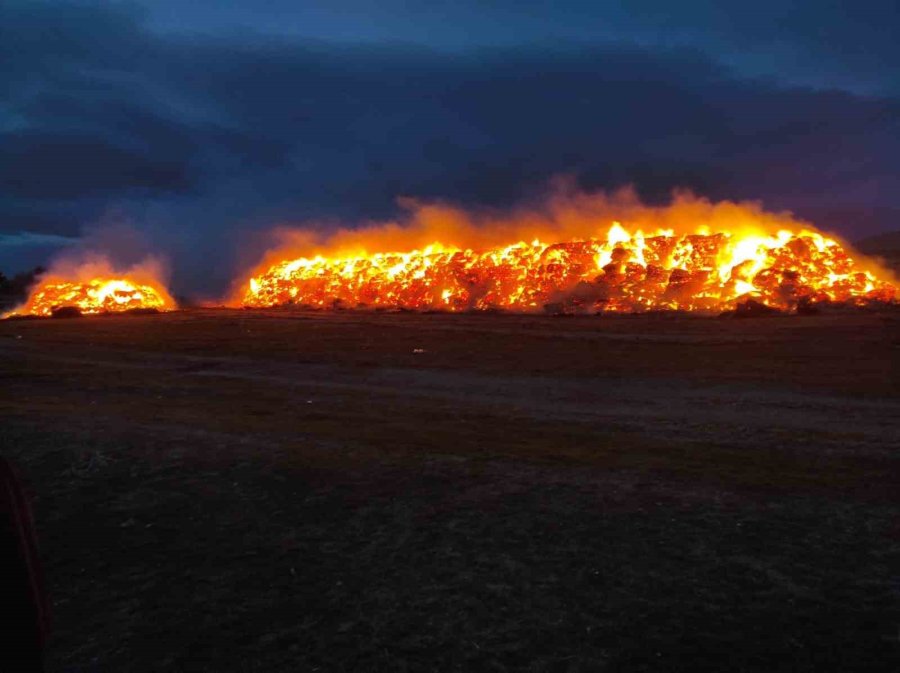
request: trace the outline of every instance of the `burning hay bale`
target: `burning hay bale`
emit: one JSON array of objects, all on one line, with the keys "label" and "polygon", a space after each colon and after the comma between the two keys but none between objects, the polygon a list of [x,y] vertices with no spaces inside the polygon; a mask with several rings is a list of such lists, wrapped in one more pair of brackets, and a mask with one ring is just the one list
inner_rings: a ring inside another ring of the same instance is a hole
[{"label": "burning hay bale", "polygon": [[419,250],[344,257],[321,256],[280,261],[248,280],[241,302],[247,308],[303,303],[314,307],[365,306],[376,309],[465,311],[473,310],[540,311],[558,314],[676,311],[714,314],[732,310],[739,316],[813,310],[819,303],[890,303],[896,300],[897,288],[852,257],[838,242],[812,230],[780,231],[774,235],[725,232],[678,235],[666,230],[649,236],[640,231],[630,233],[616,222],[604,237],[547,244],[537,240],[477,251],[436,244]]},{"label": "burning hay bale", "polygon": [[109,277],[96,275],[82,279],[52,275],[42,279],[32,291],[25,304],[14,311],[9,317],[30,316],[61,318],[69,318],[95,314],[122,313],[151,314],[176,308],[174,301],[160,283],[152,278]]}]

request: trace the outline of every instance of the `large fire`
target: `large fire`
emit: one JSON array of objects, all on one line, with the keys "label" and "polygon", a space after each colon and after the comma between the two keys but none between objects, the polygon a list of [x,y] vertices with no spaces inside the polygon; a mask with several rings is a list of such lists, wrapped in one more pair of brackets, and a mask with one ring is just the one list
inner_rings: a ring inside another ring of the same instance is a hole
[{"label": "large fire", "polygon": [[62,309],[74,309],[83,314],[115,313],[139,309],[171,310],[176,307],[175,302],[155,276],[156,271],[152,263],[136,267],[123,274],[116,274],[106,262],[94,262],[75,268],[50,274],[42,278],[32,290],[25,304],[17,308],[12,315],[50,316]]},{"label": "large fire", "polygon": [[243,286],[240,302],[248,308],[292,304],[320,307],[370,307],[452,311],[498,309],[523,312],[548,309],[569,312],[636,312],[659,310],[718,312],[750,299],[786,311],[831,302],[858,304],[896,301],[897,289],[878,268],[853,257],[840,243],[806,226],[760,233],[760,227],[745,225],[713,230],[702,224],[688,233],[659,229],[647,232],[615,222],[604,227],[603,234],[553,242],[539,238],[480,248],[454,246],[444,241],[402,252],[380,252],[337,255],[320,254],[280,260],[259,269]]}]

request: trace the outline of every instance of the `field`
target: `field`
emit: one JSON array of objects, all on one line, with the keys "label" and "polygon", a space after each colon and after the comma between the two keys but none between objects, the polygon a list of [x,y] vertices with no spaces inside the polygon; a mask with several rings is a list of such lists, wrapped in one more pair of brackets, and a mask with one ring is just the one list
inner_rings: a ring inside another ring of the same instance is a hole
[{"label": "field", "polygon": [[50,671],[898,671],[900,660],[900,312],[737,319],[703,319],[680,316],[578,317],[198,310],[159,315],[0,322],[0,449],[19,466],[31,490],[55,622],[47,657]]}]

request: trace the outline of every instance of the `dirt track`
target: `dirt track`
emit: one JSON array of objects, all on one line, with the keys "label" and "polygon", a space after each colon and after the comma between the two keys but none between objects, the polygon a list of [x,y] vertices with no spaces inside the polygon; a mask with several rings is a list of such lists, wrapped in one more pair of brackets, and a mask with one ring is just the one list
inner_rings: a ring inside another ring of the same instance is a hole
[{"label": "dirt track", "polygon": [[898,670],[900,652],[900,314],[863,314],[736,320],[649,316],[608,319],[465,315],[198,311],[156,316],[0,322],[2,449],[21,465],[36,494],[36,510],[57,621],[49,659],[53,670],[694,670]]}]

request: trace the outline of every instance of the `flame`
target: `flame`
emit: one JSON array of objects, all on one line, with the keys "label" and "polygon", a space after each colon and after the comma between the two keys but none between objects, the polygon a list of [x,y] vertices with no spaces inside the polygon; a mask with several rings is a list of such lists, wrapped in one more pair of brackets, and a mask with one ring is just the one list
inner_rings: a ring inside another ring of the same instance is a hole
[{"label": "flame", "polygon": [[94,260],[79,267],[56,272],[42,278],[32,291],[25,304],[14,311],[9,315],[49,316],[61,308],[70,307],[78,309],[82,314],[112,313],[138,309],[173,310],[177,305],[163,286],[149,269],[155,268],[153,263],[130,269],[127,273],[120,275],[112,272],[107,262]]},{"label": "flame", "polygon": [[[689,197],[679,197],[673,206],[662,209],[630,206],[638,225],[657,219],[665,225],[648,232],[615,219],[603,229],[593,222],[594,234],[547,241],[547,236],[586,228],[584,203],[578,205],[577,227],[572,225],[572,203],[563,208],[566,219],[543,223],[546,235],[477,249],[442,240],[412,250],[367,253],[365,242],[416,237],[435,229],[420,221],[405,229],[395,225],[339,236],[339,243],[347,249],[347,238],[361,251],[304,256],[265,263],[241,285],[237,301],[248,308],[295,304],[317,307],[367,307],[449,311],[492,309],[526,312],[553,306],[567,312],[639,312],[653,310],[722,311],[751,298],[778,309],[791,310],[802,304],[833,302],[867,303],[896,301],[897,289],[871,261],[853,257],[838,241],[787,217],[765,214],[755,206],[711,203]],[[424,212],[457,222],[455,233],[471,237],[478,226],[458,226],[465,215],[451,209]],[[517,229],[515,220],[498,222],[494,232],[489,224],[477,233],[484,239]],[[540,219],[533,214],[525,215],[526,229],[534,229]],[[693,226],[685,219],[693,216],[702,220]],[[587,205],[596,205],[596,197],[589,197]],[[609,210],[608,199],[601,210]]]}]

